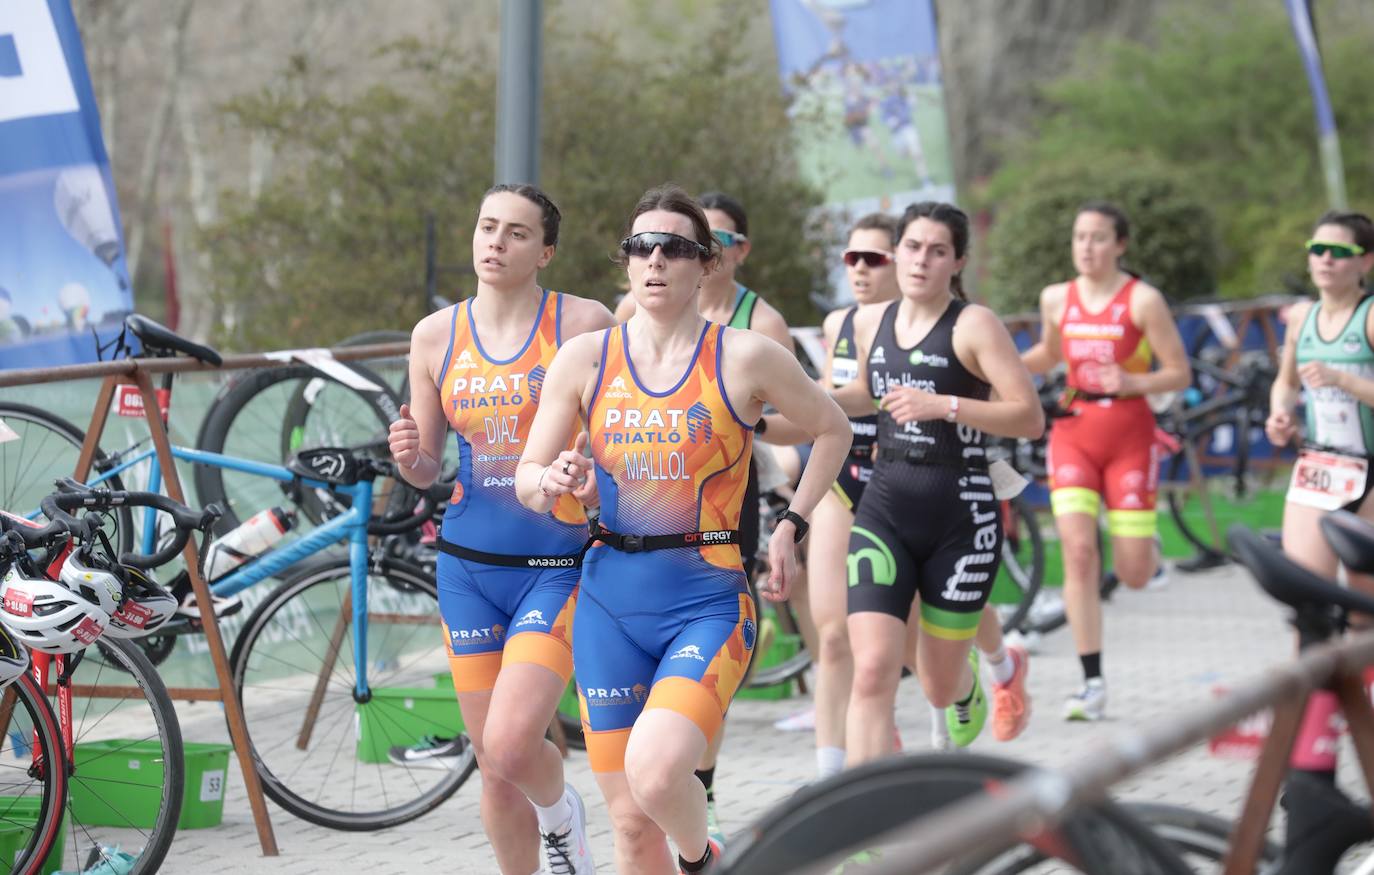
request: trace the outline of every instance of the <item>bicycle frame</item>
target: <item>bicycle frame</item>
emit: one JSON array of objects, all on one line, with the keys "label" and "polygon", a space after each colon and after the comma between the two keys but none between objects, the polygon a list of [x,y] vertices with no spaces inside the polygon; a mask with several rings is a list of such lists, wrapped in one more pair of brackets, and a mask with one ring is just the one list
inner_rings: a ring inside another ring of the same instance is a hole
[{"label": "bicycle frame", "polygon": [[[367,595],[367,576],[369,560],[367,525],[373,498],[374,483],[367,479],[346,487],[301,477],[283,466],[252,461],[184,447],[172,446],[174,459],[277,480],[286,483],[298,481],[308,488],[323,488],[352,499],[349,510],[328,520],[303,538],[272,549],[248,561],[209,586],[213,595],[220,597],[232,596],[343,540],[348,540],[351,583],[350,598],[354,637],[355,696],[365,700],[370,694],[365,668],[368,614]],[[155,456],[155,449],[149,448],[100,473],[85,485],[96,486]],[[145,508],[140,551],[146,553],[154,552],[156,539],[156,508]],[[160,492],[162,477],[161,467],[155,463],[151,466],[147,491]]]}]

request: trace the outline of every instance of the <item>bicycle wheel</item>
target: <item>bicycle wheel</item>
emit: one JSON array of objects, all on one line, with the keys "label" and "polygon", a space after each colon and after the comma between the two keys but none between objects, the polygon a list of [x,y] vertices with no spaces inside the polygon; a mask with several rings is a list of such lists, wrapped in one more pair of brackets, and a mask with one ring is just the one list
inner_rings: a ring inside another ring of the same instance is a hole
[{"label": "bicycle wheel", "polygon": [[[1121,804],[1130,814],[1149,827],[1178,851],[1188,865],[1199,875],[1209,875],[1221,872],[1234,824],[1222,818],[1184,807],[1165,804],[1128,802]],[[1266,840],[1261,851],[1258,875],[1270,875],[1282,864],[1282,852],[1278,845]]]},{"label": "bicycle wheel", "polygon": [[[71,718],[74,747],[73,771],[69,780],[67,813],[68,825],[64,870],[87,871],[107,860],[115,872],[154,873],[163,864],[181,816],[185,776],[182,735],[177,715],[162,679],[142,651],[130,640],[103,638],[99,648],[87,649],[71,675],[72,693]],[[137,855],[130,869],[122,868],[122,854]],[[50,670],[49,689],[53,690],[54,671]]]},{"label": "bicycle wheel", "polygon": [[[770,811],[744,835],[728,841],[722,874],[776,875],[798,871],[847,852],[860,851],[879,855],[900,845],[883,835],[970,795],[979,793],[1024,771],[1026,766],[1009,760],[964,753],[887,757],[805,788]],[[1104,802],[1078,809],[1048,834],[1018,838],[1001,847],[979,847],[942,871],[964,875],[988,875],[1006,872],[1063,872],[1068,862],[1080,872],[1120,875],[1183,875],[1189,871],[1167,845],[1114,803]],[[1062,852],[1052,859],[1034,856],[1052,849]]]},{"label": "bicycle wheel", "polygon": [[[323,446],[361,447],[374,444],[385,454],[388,425],[397,417],[400,405],[382,377],[357,364],[345,365],[382,388],[380,392],[363,392],[344,385],[301,363],[280,367],[248,372],[220,393],[203,420],[196,444],[199,449],[263,463],[284,464],[293,453],[305,448]],[[203,503],[218,502],[226,511],[216,530],[222,534],[237,526],[245,517],[281,502],[288,486],[276,480],[199,464],[194,468],[198,499]],[[301,506],[310,520],[317,523],[346,509],[346,499],[323,490],[301,495]]]},{"label": "bicycle wheel", "polygon": [[[1253,421],[1254,412],[1237,418],[1210,422],[1186,436],[1187,450],[1171,456],[1166,471],[1166,496],[1172,525],[1185,541],[1207,555],[1231,556],[1225,533],[1234,522],[1258,530],[1280,528],[1284,502],[1292,462],[1262,442],[1262,424]],[[1192,483],[1189,457],[1196,459],[1197,483]]]},{"label": "bicycle wheel", "polygon": [[[387,383],[398,399],[409,399],[409,386],[408,355],[367,360],[367,367],[386,379]],[[351,336],[340,342],[338,347],[345,347],[387,343],[408,342],[412,339],[410,332],[398,330],[373,330]]]},{"label": "bicycle wheel", "polygon": [[48,700],[30,675],[25,675],[9,686],[0,697],[0,829],[19,830],[18,851],[12,860],[0,858],[0,873],[37,873],[53,849],[62,831],[62,821],[67,802],[68,777],[65,769],[47,767],[64,760],[60,726]]},{"label": "bicycle wheel", "polygon": [[1045,550],[1043,538],[1034,510],[1018,498],[1002,503],[1005,535],[1002,550],[1002,563],[994,588],[993,597],[1003,633],[1020,627],[1042,587],[1045,567]]},{"label": "bicycle wheel", "polygon": [[434,769],[389,761],[391,747],[412,745],[425,736],[453,736],[458,730],[459,708],[451,690],[435,682],[448,676],[434,580],[412,566],[386,560],[373,564],[368,573],[368,623],[365,637],[367,697],[356,696],[350,569],[345,559],[299,569],[257,607],[238,635],[232,656],[234,686],[242,704],[255,764],[268,796],[298,817],[326,827],[354,831],[382,829],[420,817],[450,797],[474,771],[475,760],[458,769]]},{"label": "bicycle wheel", "polygon": [[[32,406],[10,402],[0,402],[0,419],[18,435],[18,439],[0,442],[0,509],[26,517],[38,514],[40,499],[53,491],[55,479],[73,476],[85,436],[83,431],[61,417]],[[131,550],[134,535],[132,514],[127,506],[110,511],[103,528],[113,544],[121,551]],[[93,473],[107,470],[113,465],[104,451],[97,449],[92,468]],[[116,475],[103,483],[111,489],[121,490],[125,487]]]}]

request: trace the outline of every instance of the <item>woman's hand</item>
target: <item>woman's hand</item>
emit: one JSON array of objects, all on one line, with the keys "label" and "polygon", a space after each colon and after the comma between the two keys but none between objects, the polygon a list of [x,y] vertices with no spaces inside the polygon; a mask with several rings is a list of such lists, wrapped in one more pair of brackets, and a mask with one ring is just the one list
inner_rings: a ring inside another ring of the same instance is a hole
[{"label": "woman's hand", "polygon": [[402,403],[399,413],[399,418],[391,423],[389,429],[389,449],[394,460],[401,466],[407,469],[415,468],[420,459],[420,435],[417,423],[411,416],[408,404]]},{"label": "woman's hand", "polygon": [[885,394],[881,400],[881,408],[889,413],[899,425],[914,421],[946,420],[951,408],[950,395],[938,395],[913,387],[904,386],[893,389]]},{"label": "woman's hand", "polygon": [[795,524],[789,520],[783,520],[778,522],[770,538],[768,552],[770,573],[760,588],[760,594],[769,601],[778,602],[785,601],[790,594],[791,586],[797,575],[797,568],[795,534]]},{"label": "woman's hand", "polygon": [[578,434],[573,448],[562,451],[540,476],[539,487],[548,496],[559,496],[584,490],[591,479],[592,461],[586,453],[589,443],[589,436],[585,430]]},{"label": "woman's hand", "polygon": [[1297,432],[1298,427],[1295,418],[1291,412],[1281,409],[1271,412],[1265,423],[1265,433],[1269,442],[1275,446],[1284,446],[1291,442]]}]

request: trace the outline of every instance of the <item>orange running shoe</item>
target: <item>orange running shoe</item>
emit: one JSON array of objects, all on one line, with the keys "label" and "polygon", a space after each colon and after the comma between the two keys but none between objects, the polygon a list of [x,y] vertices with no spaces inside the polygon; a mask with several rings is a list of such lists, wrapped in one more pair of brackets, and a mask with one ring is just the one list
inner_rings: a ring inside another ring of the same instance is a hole
[{"label": "orange running shoe", "polygon": [[1011,645],[1006,648],[1009,657],[1013,662],[1013,676],[1006,684],[992,684],[993,702],[993,734],[998,741],[1009,741],[1019,736],[1028,724],[1031,712],[1031,700],[1025,686],[1029,668],[1028,652],[1021,645]]}]

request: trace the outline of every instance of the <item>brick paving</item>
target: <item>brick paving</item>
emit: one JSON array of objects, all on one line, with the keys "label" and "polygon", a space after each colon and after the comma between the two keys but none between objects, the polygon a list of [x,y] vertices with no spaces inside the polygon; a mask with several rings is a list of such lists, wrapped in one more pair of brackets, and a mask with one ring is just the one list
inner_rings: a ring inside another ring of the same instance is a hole
[{"label": "brick paving", "polygon": [[[1110,693],[1109,719],[1099,724],[1069,724],[1059,719],[1063,698],[1075,689],[1081,677],[1067,629],[1042,639],[1032,658],[1029,682],[1035,708],[1028,731],[1014,742],[999,745],[986,731],[972,749],[1053,767],[1089,752],[1095,741],[1139,722],[1210,701],[1216,685],[1235,684],[1292,655],[1292,639],[1279,609],[1263,597],[1240,569],[1226,568],[1193,575],[1173,574],[1172,585],[1160,591],[1119,593],[1107,608],[1104,670]],[[381,833],[339,833],[300,821],[269,802],[281,856],[262,858],[236,764],[231,763],[223,823],[219,828],[179,832],[163,872],[307,873],[332,872],[402,873],[435,872],[458,875],[496,872],[482,833],[477,808],[478,779],[471,780],[444,806],[418,821]],[[727,834],[741,829],[814,776],[812,735],[774,731],[772,722],[799,709],[802,699],[775,701],[741,700],[732,710],[717,779],[718,812]],[[1238,810],[1249,773],[1249,763],[1211,757],[1199,747],[1123,783],[1114,791],[1117,798],[1175,802],[1230,817]],[[568,775],[587,801],[591,840],[602,871],[611,872],[611,841],[607,816],[583,754],[575,751],[567,762]],[[929,712],[914,681],[906,681],[900,695],[898,721],[909,749],[924,748],[929,732]],[[199,705],[181,710],[187,740],[223,741],[224,732],[218,709]]]}]

